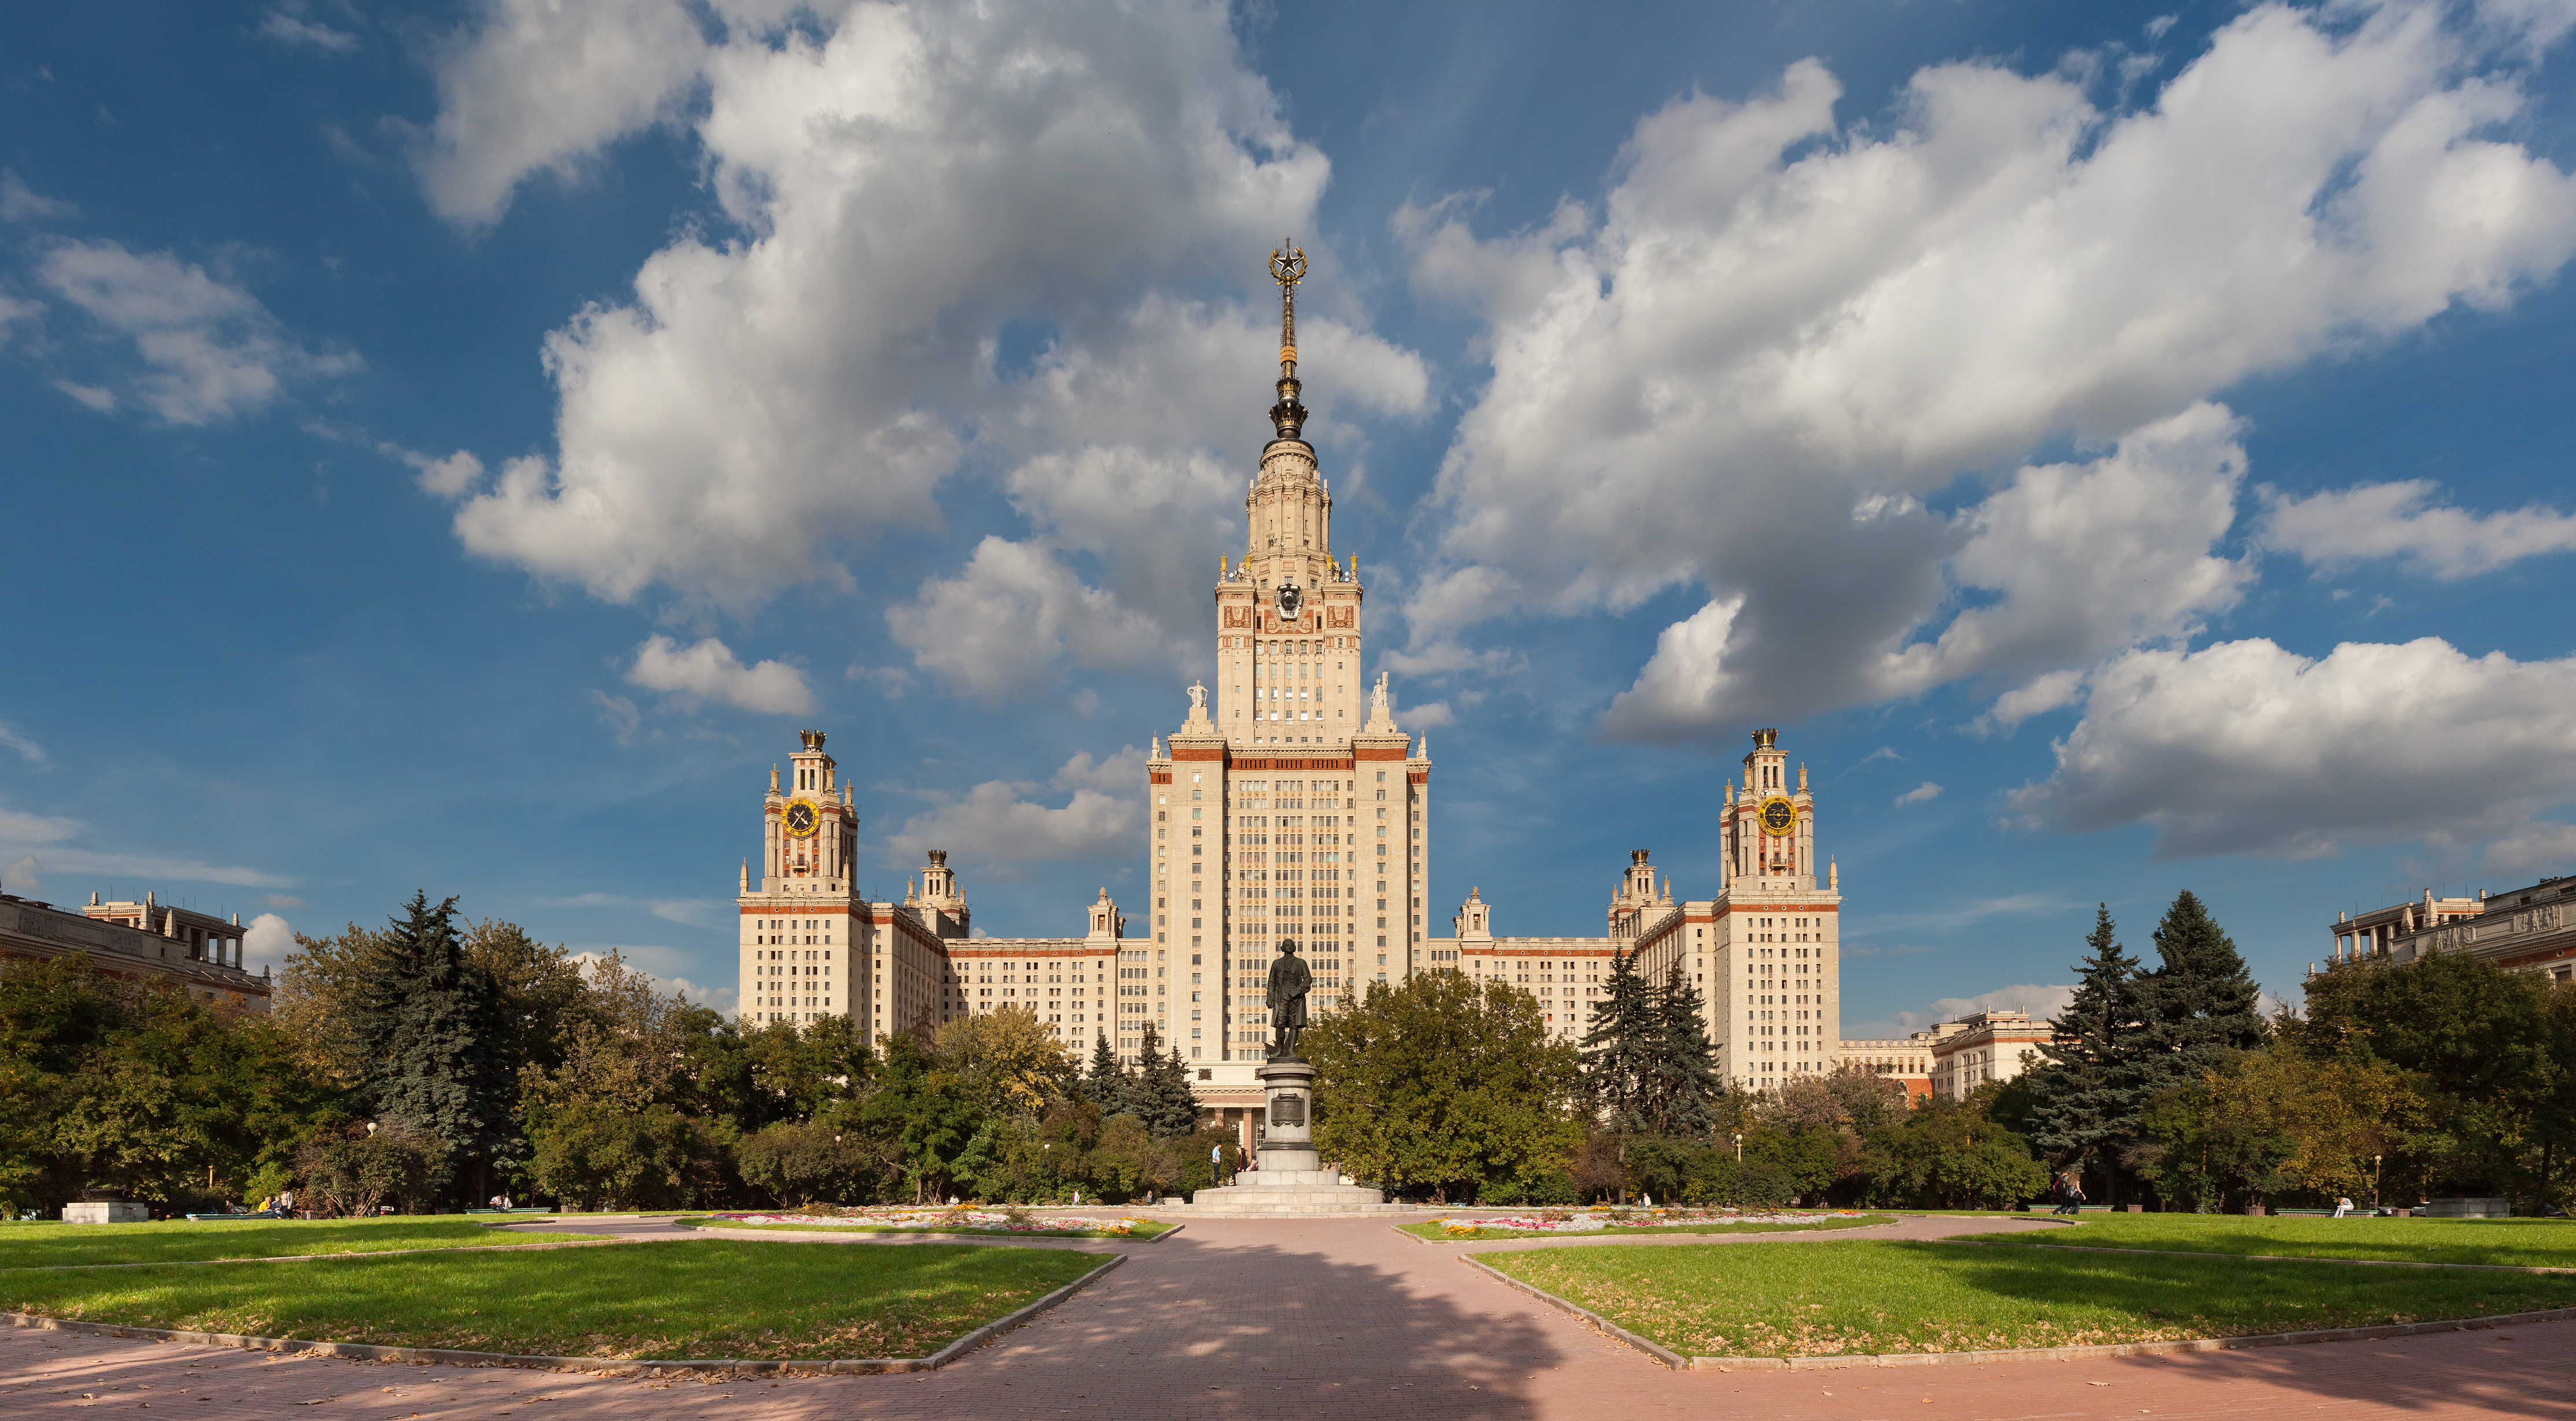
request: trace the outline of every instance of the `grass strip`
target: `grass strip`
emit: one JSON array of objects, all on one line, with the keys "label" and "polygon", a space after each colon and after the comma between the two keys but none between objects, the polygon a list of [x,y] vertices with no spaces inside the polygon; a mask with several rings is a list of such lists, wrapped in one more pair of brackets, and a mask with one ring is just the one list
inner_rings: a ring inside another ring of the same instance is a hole
[{"label": "grass strip", "polygon": [[479,1248],[581,1240],[594,1235],[497,1231],[461,1217],[399,1216],[387,1219],[194,1223],[183,1220],[94,1225],[13,1225],[0,1229],[0,1269],[42,1268],[86,1265],[208,1261],[452,1248]]},{"label": "grass strip", "polygon": [[1585,1239],[1589,1238],[1721,1234],[1767,1234],[1840,1230],[1889,1223],[1893,1219],[1887,1215],[1868,1215],[1806,1223],[1766,1223],[1755,1221],[1659,1226],[1633,1226],[1612,1224],[1595,1231],[1489,1229],[1481,1225],[1469,1233],[1449,1233],[1437,1222],[1397,1225],[1401,1231],[1432,1242],[1470,1242],[1524,1238]]},{"label": "grass strip", "polygon": [[687,1240],[622,1248],[338,1258],[308,1263],[240,1263],[99,1273],[0,1274],[0,1310],[134,1326],[386,1345],[609,1359],[747,1359],[788,1361],[923,1356],[1103,1265],[1112,1254],[932,1244],[914,1248],[780,1251],[754,1242]]},{"label": "grass strip", "polygon": [[2466,1220],[2360,1217],[2346,1218],[2123,1213],[2084,1217],[2077,1227],[1962,1236],[1969,1240],[2044,1247],[2130,1248],[2190,1253],[2535,1267],[2576,1267],[2576,1222],[2536,1219]]},{"label": "grass strip", "polygon": [[893,1234],[987,1238],[1063,1238],[1096,1239],[1114,1238],[1155,1239],[1178,1225],[1154,1220],[1139,1221],[1127,1234],[1117,1234],[1101,1229],[947,1229],[845,1224],[821,1219],[812,1224],[758,1224],[740,1223],[712,1217],[684,1217],[673,1221],[681,1226],[735,1230],[778,1231],[805,1234]]},{"label": "grass strip", "polygon": [[2163,1256],[1949,1248],[1934,1242],[1839,1241],[1641,1249],[1563,1249],[1475,1255],[1484,1264],[1601,1315],[1685,1356],[1783,1357],[1964,1351],[2198,1339],[2484,1316],[2576,1305],[2576,1276],[2321,1269],[2300,1264]]}]

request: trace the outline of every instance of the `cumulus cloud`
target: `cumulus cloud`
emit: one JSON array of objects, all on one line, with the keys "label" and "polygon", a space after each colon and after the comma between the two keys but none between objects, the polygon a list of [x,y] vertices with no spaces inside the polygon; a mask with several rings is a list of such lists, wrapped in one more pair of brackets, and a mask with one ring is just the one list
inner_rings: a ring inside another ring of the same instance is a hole
[{"label": "cumulus cloud", "polygon": [[[516,459],[458,509],[455,528],[469,549],[622,601],[655,584],[740,611],[796,582],[857,585],[840,552],[900,529],[938,528],[937,489],[972,452],[999,470],[1036,529],[1015,565],[987,544],[967,572],[920,590],[920,616],[994,635],[973,604],[990,577],[1003,598],[1079,599],[1077,555],[1095,560],[1125,609],[1155,619],[1180,596],[1144,566],[1150,531],[1213,530],[1238,478],[1195,465],[1217,431],[1237,450],[1257,439],[1270,339],[1250,304],[1183,300],[1173,292],[1218,283],[1241,292],[1282,227],[1309,228],[1328,164],[1287,130],[1267,85],[1244,67],[1224,10],[1179,0],[948,7],[822,6],[784,25],[784,7],[723,0],[690,12],[669,0],[575,8],[512,0],[486,7],[441,60],[441,109],[421,170],[434,202],[460,221],[488,221],[527,174],[561,170],[636,127],[685,114],[732,236],[694,230],[647,260],[626,303],[594,307],[549,338],[545,355],[561,397],[553,455]],[[1360,335],[1324,303],[1310,326],[1317,382],[1350,380],[1346,410],[1421,409],[1428,395],[1418,360]],[[1126,508],[1093,501],[1111,490],[1146,495]],[[968,695],[1025,694],[971,679]]]},{"label": "cumulus cloud", "polygon": [[2196,652],[2149,649],[2115,659],[2093,675],[2080,722],[2055,747],[2055,773],[2014,793],[2010,807],[2030,822],[2082,833],[2137,822],[2152,826],[2163,858],[2242,852],[2312,859],[2353,845],[2419,839],[2461,844],[2493,842],[2505,859],[2528,864],[2536,847],[2560,844],[2555,826],[2534,827],[2533,815],[2576,797],[2576,658],[2522,663],[2499,653],[2473,658],[2435,637],[2397,645],[2347,643],[2314,660],[2262,639],[2228,642]]},{"label": "cumulus cloud", "polygon": [[37,281],[104,331],[130,344],[137,367],[102,387],[57,381],[58,387],[96,409],[131,401],[171,424],[201,426],[256,412],[272,403],[294,382],[349,373],[362,364],[354,354],[338,349],[308,350],[250,293],[166,252],[136,253],[112,241],[63,242],[46,249],[34,267]]},{"label": "cumulus cloud", "polygon": [[1039,861],[1113,861],[1134,856],[1143,824],[1141,753],[1131,746],[1107,762],[1096,765],[1087,754],[1074,756],[1053,776],[1053,789],[1072,791],[1064,804],[1051,805],[1036,799],[1040,787],[1030,782],[986,781],[957,796],[932,795],[933,807],[908,819],[887,841],[885,862],[896,869],[916,865],[929,848],[947,849],[955,860],[1009,873],[1013,865]]},{"label": "cumulus cloud", "polygon": [[912,651],[916,665],[952,692],[993,705],[1007,699],[1044,700],[1061,688],[1063,660],[1087,668],[1132,668],[1169,649],[1164,632],[1150,617],[1122,606],[1113,594],[1086,586],[1058,556],[1041,546],[988,535],[956,578],[932,578],[914,599],[888,608],[887,622],[894,639]]},{"label": "cumulus cloud", "polygon": [[[1564,209],[1534,232],[1475,236],[1470,203],[1406,214],[1420,290],[1480,293],[1493,379],[1462,421],[1437,479],[1436,566],[1408,610],[1416,637],[1437,638],[1506,608],[1620,612],[1678,586],[1705,592],[1604,721],[1613,735],[1671,740],[1975,678],[2028,714],[2047,676],[2133,646],[2186,636],[2237,597],[2249,570],[2219,553],[2244,467],[2231,415],[2210,401],[2235,381],[2393,339],[2456,307],[2502,308],[2576,252],[2576,183],[2504,133],[2530,109],[2516,75],[2540,20],[2493,11],[2473,20],[2427,4],[2364,3],[2319,10],[2259,4],[2229,23],[2143,107],[2104,112],[2074,77],[1955,62],[1918,71],[1887,126],[1838,125],[1839,83],[1814,60],[1791,65],[1771,91],[1739,102],[1694,94],[1638,124],[1599,211]],[[1948,518],[1923,503],[1957,480],[2061,440],[2116,448],[2081,463],[2024,467]],[[1439,597],[1451,578],[1473,580],[1476,596]]]},{"label": "cumulus cloud", "polygon": [[90,875],[110,875],[133,880],[180,880],[250,887],[283,888],[291,881],[282,875],[245,866],[212,864],[203,861],[128,850],[100,850],[78,847],[76,843],[90,828],[77,819],[31,813],[0,806],[0,853],[24,853],[43,871]]},{"label": "cumulus cloud", "polygon": [[264,969],[272,972],[283,969],[287,956],[299,948],[288,920],[275,912],[257,914],[245,927],[242,937],[243,966],[254,973]]},{"label": "cumulus cloud", "polygon": [[42,891],[43,862],[32,855],[23,855],[0,872],[0,887],[20,897],[39,897]]},{"label": "cumulus cloud", "polygon": [[599,146],[665,115],[682,87],[693,81],[708,52],[698,22],[678,0],[612,0],[569,6],[552,0],[488,0],[469,23],[445,41],[436,64],[439,113],[412,157],[432,211],[469,231],[498,222],[518,186],[533,172],[568,174]]},{"label": "cumulus cloud", "polygon": [[1897,807],[1928,802],[1939,797],[1943,790],[1941,785],[1927,781],[1896,797],[1893,802]]},{"label": "cumulus cloud", "polygon": [[2441,490],[2430,481],[2412,480],[2325,491],[2302,497],[2281,496],[2268,490],[2262,537],[2269,547],[2301,557],[2326,572],[2373,560],[2394,560],[2409,571],[2448,582],[2500,569],[2524,558],[2576,551],[2576,517],[2537,504],[2513,511],[2477,513],[2437,502]]},{"label": "cumulus cloud", "polygon": [[67,818],[32,814],[0,806],[0,843],[31,844],[56,843],[70,838],[84,827],[79,821]]},{"label": "cumulus cloud", "polygon": [[393,451],[397,458],[414,468],[419,487],[437,497],[452,499],[462,497],[481,484],[485,470],[481,460],[469,451],[459,450],[443,457],[398,449]]},{"label": "cumulus cloud", "polygon": [[801,670],[777,660],[764,660],[746,667],[722,641],[711,636],[685,648],[669,637],[656,634],[641,645],[626,678],[629,683],[689,700],[714,701],[755,712],[771,714],[808,714],[817,704]]}]

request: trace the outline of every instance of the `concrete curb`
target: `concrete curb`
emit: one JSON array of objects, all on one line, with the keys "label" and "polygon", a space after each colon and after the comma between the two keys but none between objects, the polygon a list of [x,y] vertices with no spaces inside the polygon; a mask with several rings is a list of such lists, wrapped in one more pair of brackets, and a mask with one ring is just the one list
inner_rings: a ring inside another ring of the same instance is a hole
[{"label": "concrete curb", "polygon": [[1856,1354],[1779,1358],[1687,1357],[1641,1336],[1563,1298],[1511,1277],[1469,1256],[1460,1260],[1515,1289],[1579,1318],[1597,1330],[1651,1356],[1675,1371],[1798,1371],[2082,1360],[2169,1355],[2387,1338],[2575,1320],[2576,1307],[2503,1315],[2357,1328],[2153,1342],[1938,1353]]},{"label": "concrete curb", "polygon": [[927,1357],[793,1361],[712,1359],[642,1360],[514,1355],[449,1349],[412,1348],[148,1328],[0,1312],[0,1323],[21,1328],[74,1332],[88,1335],[327,1356],[378,1362],[517,1368],[602,1375],[641,1376],[672,1375],[771,1376],[898,1373],[935,1370],[1066,1301],[1079,1290],[1123,1265],[1127,1255],[1112,1253],[1102,1265],[1026,1306],[972,1331]]},{"label": "concrete curb", "polygon": [[1090,1243],[1153,1244],[1179,1233],[1187,1225],[1175,1223],[1160,1234],[1149,1236],[1014,1235],[1005,1233],[940,1233],[925,1231],[850,1231],[737,1228],[674,1222],[673,1226],[703,1237],[756,1241],[817,1241],[839,1243],[884,1242],[963,1242],[977,1244],[1014,1244],[1032,1246],[1060,1246]]},{"label": "concrete curb", "polygon": [[2046,1244],[2042,1245],[2006,1243],[1998,1240],[1947,1238],[1924,1241],[1972,1246],[1999,1247],[2041,1247],[2067,1252],[2132,1254],[2136,1255],[2369,1266],[2498,1271],[2547,1275],[2576,1274],[2576,1267],[2447,1263],[2409,1260],[2356,1259],[2282,1255],[2252,1255],[2176,1250],[2157,1250],[2101,1246]]}]

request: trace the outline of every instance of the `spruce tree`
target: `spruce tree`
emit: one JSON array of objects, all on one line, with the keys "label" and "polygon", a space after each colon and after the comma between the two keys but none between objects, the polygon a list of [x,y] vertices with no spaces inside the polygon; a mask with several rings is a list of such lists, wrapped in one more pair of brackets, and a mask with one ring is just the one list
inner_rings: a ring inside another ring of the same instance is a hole
[{"label": "spruce tree", "polygon": [[2118,1202],[2119,1153],[2138,1134],[2147,1098],[2143,1059],[2146,1043],[2136,959],[2124,953],[2106,904],[2101,904],[2093,931],[2085,940],[2090,955],[2075,967],[2079,982],[2070,1003],[2052,1023],[2054,1039],[2039,1048],[2050,1064],[2024,1078],[2033,1103],[2029,1112],[2030,1140],[2063,1166],[2104,1171],[2106,1202]]},{"label": "spruce tree", "polygon": [[2186,889],[2178,895],[2153,934],[2162,965],[2141,979],[2140,997],[2147,1028],[2146,1056],[2149,1093],[2196,1082],[2239,1052],[2261,1046],[2270,1033],[2260,1009],[2260,991],[2237,949],[2196,896]]},{"label": "spruce tree", "polygon": [[1143,1059],[1134,1090],[1135,1112],[1154,1139],[1165,1139],[1189,1135],[1198,1129],[1199,1108],[1189,1082],[1188,1070],[1176,1047],[1161,1056],[1155,1055],[1153,1029],[1148,1025]]},{"label": "spruce tree", "polygon": [[1084,1093],[1105,1117],[1136,1113],[1131,1099],[1133,1080],[1118,1060],[1106,1035],[1095,1036],[1095,1046],[1083,1086]]},{"label": "spruce tree", "polygon": [[489,1166],[496,1151],[508,1138],[516,1092],[498,1047],[497,993],[468,957],[454,921],[454,897],[430,906],[423,892],[416,896],[378,944],[354,1005],[355,1033],[366,1072],[356,1093],[362,1106],[382,1121],[398,1122],[439,1142],[449,1171],[461,1164],[473,1170],[469,1184],[478,1196],[489,1184]]},{"label": "spruce tree", "polygon": [[1657,1065],[1654,1042],[1659,1024],[1654,990],[1637,971],[1633,952],[1614,952],[1613,969],[1602,999],[1592,1008],[1591,1028],[1581,1043],[1582,1088],[1585,1107],[1605,1128],[1620,1134],[1647,1133],[1651,1128],[1645,1117],[1649,1090]]},{"label": "spruce tree", "polygon": [[1672,965],[1655,1000],[1655,1028],[1651,1045],[1653,1069],[1644,1110],[1656,1133],[1677,1137],[1703,1137],[1713,1126],[1715,1101],[1724,1093],[1724,1083],[1715,1066],[1715,1050],[1706,1033],[1701,997],[1695,985],[1686,979],[1678,958]]}]

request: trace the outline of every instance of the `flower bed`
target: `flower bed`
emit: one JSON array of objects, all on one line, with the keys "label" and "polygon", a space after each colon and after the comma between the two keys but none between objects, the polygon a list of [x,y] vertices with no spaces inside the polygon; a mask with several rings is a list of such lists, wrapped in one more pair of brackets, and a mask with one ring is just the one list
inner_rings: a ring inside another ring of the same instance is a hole
[{"label": "flower bed", "polygon": [[1533,1214],[1504,1217],[1452,1218],[1398,1227],[1422,1237],[1462,1239],[1666,1231],[1681,1233],[1713,1233],[1791,1231],[1847,1228],[1884,1221],[1884,1217],[1851,1211],[1788,1211],[1773,1212],[1686,1208],[1617,1208],[1604,1206],[1585,1210],[1546,1209]]},{"label": "flower bed", "polygon": [[1018,1211],[960,1208],[921,1208],[915,1209],[839,1210],[828,1213],[730,1213],[701,1216],[691,1221],[707,1225],[774,1228],[848,1229],[877,1232],[972,1233],[1074,1236],[1132,1237],[1161,1231],[1154,1221],[1139,1217],[1104,1219],[1077,1217],[1049,1217]]}]

